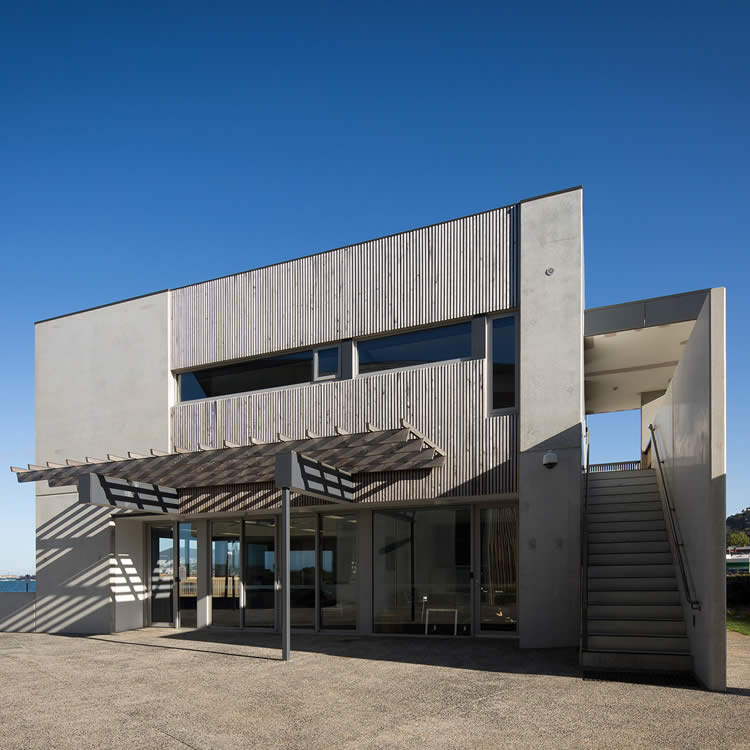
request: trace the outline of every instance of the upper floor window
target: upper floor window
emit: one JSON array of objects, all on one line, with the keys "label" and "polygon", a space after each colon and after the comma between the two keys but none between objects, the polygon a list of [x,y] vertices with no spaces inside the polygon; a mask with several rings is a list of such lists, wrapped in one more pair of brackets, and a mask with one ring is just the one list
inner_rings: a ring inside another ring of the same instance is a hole
[{"label": "upper floor window", "polygon": [[511,408],[516,407],[516,319],[515,315],[502,316],[491,320],[492,396],[492,410]]},{"label": "upper floor window", "polygon": [[338,346],[323,349],[298,352],[261,358],[235,364],[208,368],[183,373],[178,376],[180,401],[185,401],[222,396],[245,392],[310,382],[317,379],[327,379],[336,377],[338,373]]},{"label": "upper floor window", "polygon": [[363,373],[471,357],[471,322],[455,324],[378,338],[359,341],[357,345],[359,364],[359,372]]}]

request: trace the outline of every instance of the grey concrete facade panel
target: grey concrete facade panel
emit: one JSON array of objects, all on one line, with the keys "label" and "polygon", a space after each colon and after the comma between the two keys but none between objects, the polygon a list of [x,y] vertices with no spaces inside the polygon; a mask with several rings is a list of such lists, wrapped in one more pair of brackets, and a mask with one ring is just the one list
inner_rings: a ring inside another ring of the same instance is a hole
[{"label": "grey concrete facade panel", "polygon": [[661,400],[662,405],[654,420],[657,443],[664,462],[668,490],[682,535],[689,576],[701,606],[700,610],[691,610],[683,595],[683,605],[688,616],[688,631],[696,675],[709,689],[724,690],[726,685],[725,600],[725,424],[725,348],[724,289],[713,289],[704,304],[667,392]]},{"label": "grey concrete facade panel", "polygon": [[[519,508],[519,633],[522,647],[571,646],[577,644],[580,614],[579,586],[581,475],[581,427],[583,419],[583,255],[582,190],[578,190],[522,204],[520,219],[520,311]],[[548,450],[557,454],[557,465],[549,469],[541,461]]]},{"label": "grey concrete facade panel", "polygon": [[232,276],[172,291],[172,368],[178,370],[396,330],[412,328],[512,308],[517,305],[517,206],[511,206]]},{"label": "grey concrete facade panel", "polygon": [[[105,457],[107,453],[126,455],[128,450],[147,452],[149,448],[165,450],[169,447],[169,405],[171,378],[168,362],[169,293],[161,293],[46,322],[36,325],[36,463],[64,462],[66,458]],[[37,484],[37,594],[36,611],[37,627],[47,632],[95,633],[112,631],[115,617],[110,577],[116,577],[115,540],[111,509],[80,505],[77,494],[66,487],[50,488],[42,481]]]}]

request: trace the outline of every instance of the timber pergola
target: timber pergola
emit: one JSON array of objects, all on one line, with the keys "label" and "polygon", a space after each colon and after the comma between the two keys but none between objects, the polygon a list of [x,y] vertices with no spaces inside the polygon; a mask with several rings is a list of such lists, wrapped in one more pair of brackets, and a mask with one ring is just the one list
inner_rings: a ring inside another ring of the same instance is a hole
[{"label": "timber pergola", "polygon": [[248,446],[224,441],[222,449],[199,444],[197,452],[178,447],[173,454],[152,449],[149,456],[129,451],[127,457],[108,454],[106,459],[87,457],[83,460],[68,459],[63,463],[47,462],[46,466],[29,464],[27,468],[11,467],[19,482],[47,481],[51,487],[76,485],[80,477],[87,474],[97,474],[121,479],[167,486],[179,489],[234,484],[258,483],[274,481],[276,455],[294,451],[334,466],[350,474],[433,469],[443,465],[446,453],[402,419],[399,429],[380,430],[370,424],[366,433],[346,433],[338,427],[335,435],[319,436],[309,431],[304,439],[291,439],[277,432],[277,441],[264,444],[251,438]]},{"label": "timber pergola", "polygon": [[276,488],[281,490],[281,535],[280,564],[282,659],[288,662],[290,654],[290,493],[295,492],[336,504],[353,503],[357,474],[430,469],[444,465],[445,452],[402,419],[400,428],[380,431],[369,424],[367,432],[347,433],[337,427],[334,435],[319,436],[307,431],[304,439],[290,439],[278,433],[276,442],[263,443],[250,439],[248,446],[224,442],[222,449],[199,445],[197,452],[178,448],[172,454],[152,449],[149,456],[128,452],[128,458],[109,454],[106,460],[88,457],[83,461],[68,458],[64,464],[49,462],[44,466],[30,464],[27,468],[11,467],[19,482],[46,481],[53,487],[77,485],[81,502],[108,506],[117,509],[139,509],[153,515],[179,514],[179,489],[275,481]]}]

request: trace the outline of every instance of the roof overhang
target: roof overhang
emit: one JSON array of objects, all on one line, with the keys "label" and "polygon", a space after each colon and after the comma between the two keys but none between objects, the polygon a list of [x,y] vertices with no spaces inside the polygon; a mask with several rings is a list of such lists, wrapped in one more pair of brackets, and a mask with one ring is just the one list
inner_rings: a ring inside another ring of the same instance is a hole
[{"label": "roof overhang", "polygon": [[642,394],[663,393],[668,386],[708,293],[703,290],[699,291],[586,310],[585,316],[584,357],[585,399],[586,412],[590,414],[637,409],[642,405]]},{"label": "roof overhang", "polygon": [[52,487],[76,485],[81,477],[92,474],[179,489],[225,485],[274,482],[277,456],[294,452],[352,475],[400,471],[429,470],[444,465],[445,452],[403,420],[399,429],[379,430],[371,426],[367,432],[350,434],[338,429],[338,435],[314,436],[308,432],[308,437],[294,440],[280,435],[276,442],[239,445],[225,441],[223,448],[200,447],[198,451],[179,449],[173,454],[152,450],[150,457],[129,452],[128,458],[109,455],[107,461],[88,457],[85,461],[68,459],[65,464],[48,462],[47,466],[30,465],[25,469],[11,466],[19,482],[47,481]]}]

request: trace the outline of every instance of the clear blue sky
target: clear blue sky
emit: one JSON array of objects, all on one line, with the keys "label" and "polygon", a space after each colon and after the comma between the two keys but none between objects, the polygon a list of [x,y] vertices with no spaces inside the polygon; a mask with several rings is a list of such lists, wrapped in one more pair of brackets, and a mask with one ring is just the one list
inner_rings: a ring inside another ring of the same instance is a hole
[{"label": "clear blue sky", "polygon": [[[0,140],[3,366],[0,371],[3,423],[0,433],[0,467],[34,460],[33,321],[160,289],[172,287],[471,213],[576,184],[584,184],[587,307],[724,284],[728,302],[728,510],[749,506],[750,468],[743,456],[750,401],[744,394],[749,352],[743,332],[750,304],[748,256],[749,4],[738,3],[591,3],[360,3],[81,3],[4,3],[0,15]],[[0,572],[34,570],[34,488],[17,484],[6,468],[0,472]],[[628,414],[597,421],[593,461],[637,458],[638,421]]]}]

